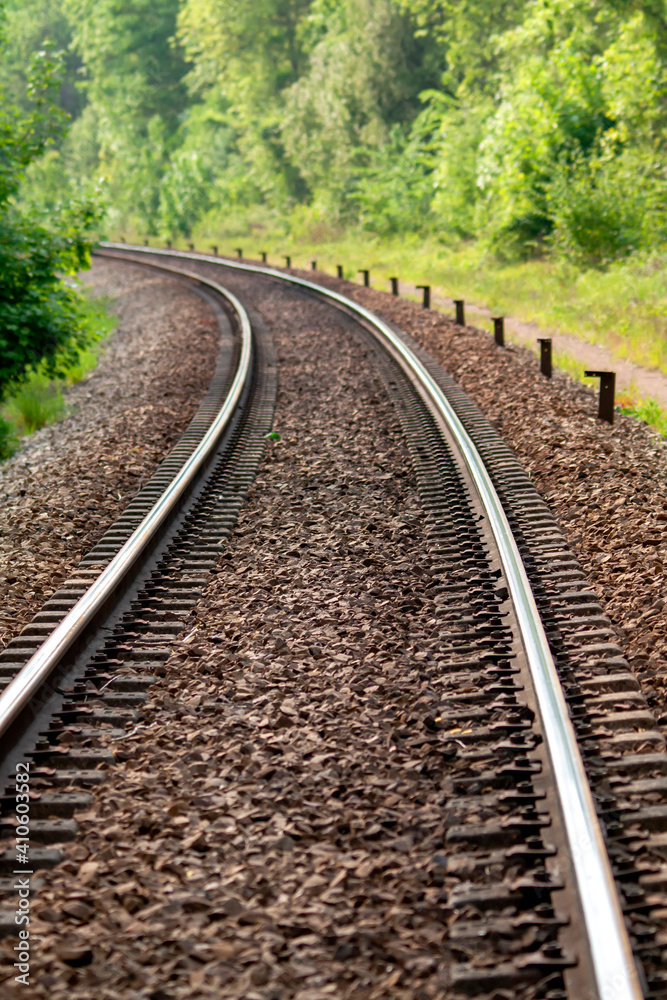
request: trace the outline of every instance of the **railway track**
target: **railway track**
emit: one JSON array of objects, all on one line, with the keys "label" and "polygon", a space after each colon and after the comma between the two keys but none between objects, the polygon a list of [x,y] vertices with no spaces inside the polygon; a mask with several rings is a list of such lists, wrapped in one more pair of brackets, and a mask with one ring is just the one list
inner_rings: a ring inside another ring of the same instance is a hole
[{"label": "railway track", "polygon": [[[135,725],[137,712],[211,575],[259,464],[274,410],[275,370],[269,333],[250,305],[252,282],[285,282],[302,301],[325,300],[366,353],[393,403],[412,459],[428,533],[431,567],[428,589],[437,610],[439,696],[421,731],[401,735],[422,759],[426,778],[446,784],[444,844],[431,882],[444,888],[431,919],[446,926],[446,995],[488,994],[509,989],[520,998],[631,998],[667,996],[660,969],[662,895],[666,877],[661,855],[665,810],[654,802],[667,783],[665,746],[596,600],[548,511],[513,456],[461,390],[407,337],[346,297],[288,273],[198,255],[105,245],[101,253],[171,270],[199,282],[231,311],[237,338],[227,337],[211,390],[183,441],[81,565],[79,573],[0,655],[2,675],[9,682],[0,699],[5,781],[18,759],[30,759],[41,792],[31,802],[32,867],[56,865],[61,857],[53,845],[76,836],[75,812],[87,804],[85,786],[101,780],[114,755],[94,749],[96,726],[113,735]],[[15,801],[9,786],[4,798],[5,833],[14,834]],[[3,856],[7,907],[16,855],[10,845]],[[167,524],[167,534],[149,541],[153,521]],[[128,579],[122,574],[133,547],[139,549]],[[193,446],[199,441],[207,453],[199,460]],[[9,905],[4,920],[10,930],[14,912]],[[196,478],[186,483],[183,460]],[[177,499],[169,511],[164,488]]]}]

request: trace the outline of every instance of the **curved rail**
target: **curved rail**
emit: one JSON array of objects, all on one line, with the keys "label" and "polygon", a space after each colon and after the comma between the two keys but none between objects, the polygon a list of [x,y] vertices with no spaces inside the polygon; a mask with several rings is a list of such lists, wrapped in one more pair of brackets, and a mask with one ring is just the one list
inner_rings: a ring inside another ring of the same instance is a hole
[{"label": "curved rail", "polygon": [[603,1000],[642,1000],[642,991],[597,814],[558,675],[520,553],[499,498],[482,459],[456,412],[421,362],[380,317],[348,297],[310,281],[271,268],[228,260],[206,255],[101,242],[102,248],[184,258],[280,279],[323,296],[361,317],[414,383],[437,422],[453,436],[487,514],[505,574],[532,680],[559,801],[598,996]]},{"label": "curved rail", "polygon": [[96,580],[19,672],[0,696],[0,738],[2,737],[106,602],[141,557],[147,546],[176,507],[179,501],[213,452],[230,421],[250,373],[251,363],[252,331],[246,311],[234,295],[216,283],[193,273],[160,265],[160,269],[191,279],[212,289],[231,304],[239,320],[241,331],[241,350],[231,387],[219,412],[198,445],[151,510]]}]

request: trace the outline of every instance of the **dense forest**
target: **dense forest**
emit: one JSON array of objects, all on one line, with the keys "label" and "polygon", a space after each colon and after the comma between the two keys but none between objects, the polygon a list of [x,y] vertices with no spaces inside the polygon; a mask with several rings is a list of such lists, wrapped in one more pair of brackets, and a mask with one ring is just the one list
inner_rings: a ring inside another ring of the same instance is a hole
[{"label": "dense forest", "polygon": [[0,75],[5,96],[29,114],[25,69],[47,39],[64,55],[58,102],[70,118],[70,126],[28,165],[20,198],[36,212],[83,201],[102,185],[109,231],[184,237],[224,230],[225,225],[268,226],[280,219],[294,231],[355,227],[381,234],[426,231],[448,238],[476,238],[501,253],[557,252],[593,265],[659,244],[665,236],[667,77],[667,12],[665,0],[121,0],[5,0],[5,33],[9,42]]}]

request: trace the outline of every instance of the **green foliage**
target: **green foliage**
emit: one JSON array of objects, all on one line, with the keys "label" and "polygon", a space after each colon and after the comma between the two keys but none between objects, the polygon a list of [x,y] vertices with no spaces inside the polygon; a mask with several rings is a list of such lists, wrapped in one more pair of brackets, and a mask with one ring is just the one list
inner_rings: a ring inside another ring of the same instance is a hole
[{"label": "green foliage", "polygon": [[59,231],[54,232],[25,218],[15,209],[0,214],[0,391],[19,380],[27,369],[44,360],[49,373],[56,374],[65,364],[76,361],[80,348],[88,341],[88,331],[82,316],[80,297],[74,287],[63,281],[62,274],[73,274],[88,266],[90,244],[82,228],[95,223],[96,215],[93,208],[88,208],[87,217],[59,218]]},{"label": "green foliage", "polygon": [[502,43],[504,64],[513,71],[503,74],[499,103],[485,125],[484,136],[479,146],[477,181],[480,192],[478,227],[490,242],[499,245],[515,243],[524,246],[543,239],[553,229],[553,219],[549,209],[549,191],[559,164],[579,155],[587,155],[603,132],[613,124],[606,113],[600,75],[594,58],[600,43],[602,25],[588,14],[588,0],[537,0],[523,23],[504,37]]},{"label": "green foliage", "polygon": [[624,405],[618,406],[621,412],[634,417],[653,427],[663,436],[667,437],[667,410],[661,407],[655,399],[649,398],[644,400],[630,401]]},{"label": "green foliage", "polygon": [[625,150],[618,153],[604,148],[587,158],[577,151],[568,163],[559,164],[554,172],[548,198],[549,211],[554,225],[554,244],[566,255],[581,264],[599,266],[663,239],[665,232],[663,217],[664,182],[662,164],[651,162],[650,155],[639,155],[637,150]]},{"label": "green foliage", "polygon": [[471,96],[476,100],[480,94],[492,95],[496,91],[499,69],[497,39],[505,32],[520,24],[525,10],[531,5],[525,0],[400,0],[399,6],[410,14],[417,27],[419,37],[429,38],[439,49],[442,55],[443,83],[445,93],[458,97],[469,104]]},{"label": "green foliage", "polygon": [[432,213],[439,227],[460,237],[468,236],[475,232],[475,223],[479,194],[477,170],[478,150],[483,137],[485,124],[489,116],[489,101],[485,98],[474,104],[468,104],[436,91],[428,91],[423,96],[428,103],[425,114],[429,116],[433,130],[434,161]]},{"label": "green foliage", "polygon": [[18,449],[18,439],[14,425],[0,416],[0,462],[8,459]]},{"label": "green foliage", "polygon": [[[287,92],[282,137],[286,151],[318,201],[326,202],[330,210],[343,212],[355,203],[363,214],[368,214],[370,203],[383,199],[382,190],[370,191],[378,182],[383,183],[387,172],[401,172],[412,188],[406,201],[414,201],[413,168],[421,172],[415,141],[406,143],[410,126],[420,110],[419,92],[438,81],[428,40],[415,38],[414,26],[392,0],[315,0],[309,16],[312,44],[307,69]],[[387,177],[387,198],[397,187],[394,179]],[[378,217],[377,208],[373,208],[370,215]],[[414,211],[409,207],[406,214],[411,217]]]},{"label": "green foliage", "polygon": [[90,248],[89,231],[97,222],[97,207],[88,200],[73,203],[52,217],[48,226],[40,222],[34,211],[20,201],[22,181],[30,164],[63,134],[66,115],[57,103],[60,78],[60,61],[46,43],[32,60],[28,76],[29,111],[23,112],[6,100],[0,106],[0,397],[7,387],[21,379],[26,370],[44,361],[47,370],[55,371],[59,362],[74,358],[85,333],[80,317],[79,297],[74,290],[62,278],[87,266]]},{"label": "green foliage", "polygon": [[130,5],[121,0],[63,0],[64,10],[73,29],[74,46],[82,58],[85,69],[85,88],[89,101],[104,112],[106,131],[104,139],[113,145],[114,130],[125,127],[130,130],[138,127],[146,139],[145,125],[156,117],[164,122],[168,131],[173,132],[186,105],[187,94],[183,78],[187,68],[180,48],[172,43],[178,9],[178,0],[136,0]]},{"label": "green foliage", "polygon": [[60,418],[64,411],[64,402],[59,385],[43,375],[34,374],[10,395],[3,407],[3,416],[11,422],[20,434],[29,434]]},{"label": "green foliage", "polygon": [[0,410],[0,461],[10,457],[19,446],[19,438],[60,419],[65,413],[66,409],[62,391],[65,387],[81,381],[97,364],[102,341],[115,327],[116,318],[108,313],[106,299],[90,299],[87,295],[80,295],[78,302],[78,317],[83,333],[79,339],[76,352],[70,342],[59,354],[52,365],[44,359],[26,371],[20,381],[8,389]]},{"label": "green foliage", "polygon": [[58,105],[72,117],[78,116],[82,110],[84,98],[77,88],[76,82],[81,68],[81,62],[77,54],[71,49],[72,29],[63,8],[63,0],[5,0],[6,35],[11,41],[11,46],[4,52],[0,67],[0,85],[4,91],[6,99],[26,113],[33,109],[27,92],[28,78],[27,74],[34,54],[43,48],[46,39],[50,40],[53,49],[61,54],[62,67],[56,97]]},{"label": "green foliage", "polygon": [[[297,80],[305,65],[300,26],[311,0],[263,0],[250,4],[240,0],[185,0],[179,16],[179,38],[194,65],[189,80],[193,95],[214,107],[220,116],[218,127],[233,130],[237,154],[243,160],[243,171],[256,197],[284,205],[287,199],[301,197],[306,191],[299,169],[289,162],[283,140],[284,91]],[[216,125],[209,119],[209,133],[215,142]],[[238,176],[238,160],[234,157],[233,172]],[[227,192],[223,183],[223,199]]]},{"label": "green foliage", "polygon": [[[149,231],[157,231],[159,224],[159,185],[188,103],[185,81],[188,66],[178,45],[174,43],[178,0],[136,0],[129,6],[120,0],[60,0],[72,29],[74,50],[82,60],[84,72],[80,87],[87,100],[86,108],[73,132],[72,141],[63,147],[64,171],[83,180],[90,172],[90,166],[106,182],[112,207],[110,223],[136,222]],[[78,147],[84,145],[83,161]]]},{"label": "green foliage", "polygon": [[160,183],[160,198],[159,213],[161,228],[170,234],[189,236],[193,221],[204,214],[209,206],[212,177],[203,156],[196,151],[186,151],[180,150],[171,158],[169,166]]},{"label": "green foliage", "polygon": [[[60,59],[53,55],[52,46],[47,45],[32,57],[28,78],[27,93],[31,103],[30,111],[22,114],[17,107],[5,101],[0,102],[0,211],[5,210],[9,199],[17,193],[24,173],[29,163],[41,154],[51,142],[61,134],[64,127],[65,115],[55,102],[59,83]],[[0,35],[0,47],[4,40]]]},{"label": "green foliage", "polygon": [[370,163],[358,172],[355,189],[348,195],[348,200],[360,225],[380,235],[423,230],[428,227],[433,193],[433,175],[434,158],[425,140],[414,132],[406,142],[400,130],[396,127],[390,134],[387,141],[372,158]]},{"label": "green foliage", "polygon": [[[179,36],[194,64],[194,80],[199,88],[222,85],[228,99],[241,109],[249,110],[249,103],[259,97],[266,98],[277,95],[298,77],[304,66],[302,19],[308,13],[311,3],[307,0],[256,0],[251,4],[238,0],[186,0],[179,17]],[[257,106],[255,112],[266,113],[266,108]]]},{"label": "green foliage", "polygon": [[66,79],[70,96],[58,98],[77,115],[72,131],[29,168],[25,187],[33,205],[64,201],[63,191],[85,193],[91,175],[108,183],[111,227],[189,239],[193,231],[254,225],[259,218],[283,215],[287,229],[306,225],[357,226],[382,235],[419,230],[481,240],[485,248],[508,259],[550,253],[595,266],[658,247],[664,238],[662,211],[667,195],[667,176],[663,168],[667,130],[667,12],[665,0],[367,0],[137,0],[129,7],[120,0],[26,0],[27,17],[21,20],[21,0],[7,0],[16,57],[0,75],[16,92],[28,51],[47,28],[69,52]]}]

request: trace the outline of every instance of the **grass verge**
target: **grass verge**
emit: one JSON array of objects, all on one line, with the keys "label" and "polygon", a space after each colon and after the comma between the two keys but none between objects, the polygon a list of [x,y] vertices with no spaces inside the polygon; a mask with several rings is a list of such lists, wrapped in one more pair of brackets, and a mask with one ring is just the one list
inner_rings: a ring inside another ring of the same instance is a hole
[{"label": "grass verge", "polygon": [[653,427],[662,435],[667,437],[667,410],[661,408],[655,399],[650,398],[637,400],[630,395],[618,397],[617,406],[620,412],[634,417]]},{"label": "grass verge", "polygon": [[[324,227],[287,231],[285,226],[247,222],[237,219],[222,232],[211,224],[195,231],[192,240],[198,249],[209,253],[214,243],[222,255],[233,257],[240,246],[245,257],[259,259],[262,251],[267,253],[269,263],[283,265],[288,253],[294,267],[309,269],[312,260],[332,274],[339,263],[347,280],[360,281],[359,268],[369,268],[373,286],[386,288],[392,275],[414,284],[428,284],[449,297],[465,299],[500,315],[510,315],[602,346],[642,367],[655,368],[667,374],[667,254],[616,262],[606,270],[582,269],[564,260],[542,258],[525,261],[506,262],[485,254],[478,243],[445,244],[433,236],[413,234],[381,238],[366,232],[330,232]],[[666,433],[667,414],[653,399],[640,399],[627,393],[619,409]],[[589,385],[583,374],[584,366],[570,356],[555,353],[554,364]],[[189,240],[173,240],[174,248],[188,249]],[[144,235],[127,233],[127,240],[142,243]]]},{"label": "grass verge", "polygon": [[50,378],[42,365],[28,372],[20,384],[11,392],[6,395],[0,407],[0,461],[9,457],[19,448],[21,438],[62,418],[66,411],[63,389],[82,380],[96,367],[104,340],[115,328],[116,318],[108,312],[108,300],[85,295],[81,306],[90,334],[89,344],[79,353],[76,363],[62,366],[59,378]]},{"label": "grass verge", "polygon": [[[463,298],[498,313],[512,316],[601,345],[640,366],[667,371],[667,254],[619,261],[605,270],[579,268],[564,260],[544,258],[507,262],[494,258],[475,243],[444,244],[435,237],[412,234],[382,238],[361,231],[332,235],[325,232],[292,234],[254,226],[242,236],[237,232],[227,236],[209,231],[195,232],[193,239],[198,248],[210,252],[211,244],[218,244],[220,253],[234,257],[239,246],[247,257],[259,258],[261,250],[268,252],[270,262],[284,264],[283,254],[291,254],[293,266],[309,268],[314,258],[320,266],[334,273],[336,264],[343,264],[346,279],[359,281],[359,268],[369,268],[373,284],[387,286],[388,278],[395,275],[416,284],[428,283],[452,298]],[[187,249],[186,240],[173,243]]]}]

